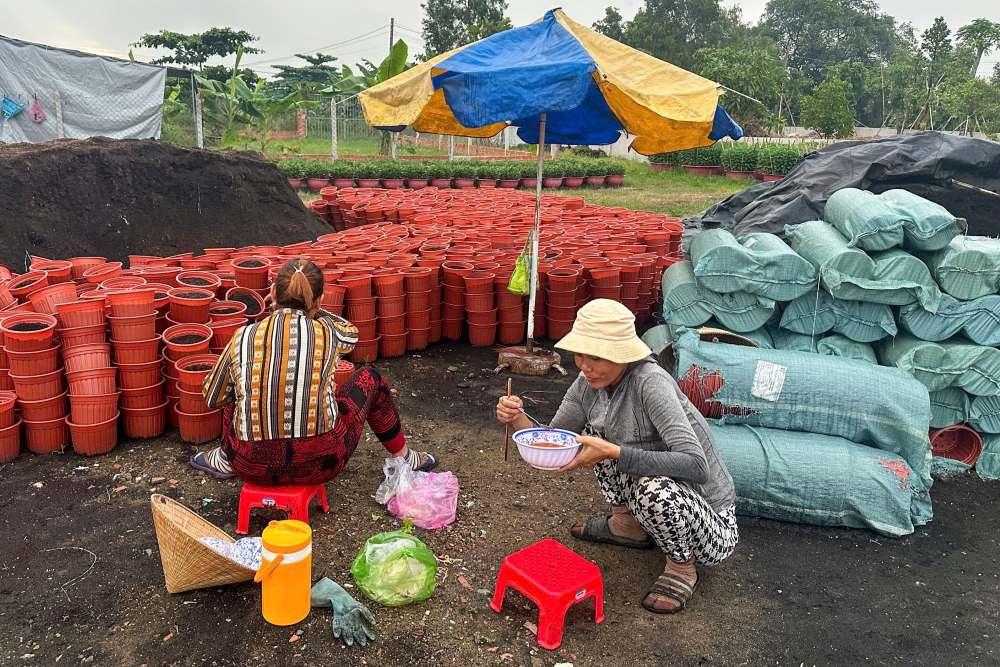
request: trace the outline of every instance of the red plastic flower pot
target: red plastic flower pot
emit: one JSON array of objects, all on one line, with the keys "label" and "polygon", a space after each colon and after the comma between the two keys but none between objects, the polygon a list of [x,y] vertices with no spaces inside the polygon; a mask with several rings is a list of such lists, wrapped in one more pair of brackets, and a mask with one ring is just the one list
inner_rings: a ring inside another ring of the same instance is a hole
[{"label": "red plastic flower pot", "polygon": [[431,330],[429,326],[424,328],[412,329],[408,331],[406,341],[406,347],[407,351],[416,351],[426,349],[429,344],[430,334]]},{"label": "red plastic flower pot", "polygon": [[96,326],[103,326],[105,322],[105,310],[103,302],[89,299],[61,303],[56,306],[56,316],[61,330],[73,328]]},{"label": "red plastic flower pot", "polygon": [[495,326],[497,321],[497,311],[495,310],[483,311],[467,311],[467,320],[470,325],[484,326],[487,325]]},{"label": "red plastic flower pot", "polygon": [[64,352],[78,346],[87,344],[106,343],[105,325],[99,325],[78,327],[60,330],[59,335]]},{"label": "red plastic flower pot", "polygon": [[0,390],[5,391],[14,391],[14,385],[9,375],[9,369],[5,368],[0,368]]},{"label": "red plastic flower pot", "polygon": [[620,285],[620,269],[617,267],[592,268],[588,270],[591,283],[594,287],[616,287]]},{"label": "red plastic flower pot", "polygon": [[250,320],[256,320],[266,316],[267,312],[266,305],[262,296],[255,291],[249,288],[238,286],[230,289],[225,293],[226,300],[237,301],[246,305],[246,310],[242,315]]},{"label": "red plastic flower pot", "polygon": [[496,341],[497,327],[495,323],[489,324],[474,324],[470,322],[468,325],[468,335],[470,344],[474,347],[485,347],[494,345]]},{"label": "red plastic flower pot", "polygon": [[205,271],[183,271],[176,276],[175,281],[179,287],[194,287],[209,290],[217,294],[220,289],[222,282],[220,278],[213,273]]},{"label": "red plastic flower pot", "polygon": [[407,330],[414,329],[420,329],[430,327],[431,313],[430,309],[422,311],[416,311],[408,312],[406,316],[406,326]]},{"label": "red plastic flower pot", "polygon": [[101,423],[113,417],[117,412],[120,393],[114,392],[105,394],[85,395],[74,395],[71,390],[69,395],[70,409],[70,419],[75,423],[87,425]]},{"label": "red plastic flower pot", "polygon": [[476,294],[489,294],[492,298],[495,273],[488,271],[473,271],[463,275],[467,297]]},{"label": "red plastic flower pot", "polygon": [[106,300],[112,316],[116,319],[131,319],[141,317],[155,317],[155,303],[156,289],[141,288],[137,289],[118,291],[109,291]]},{"label": "red plastic flower pot", "polygon": [[178,405],[178,409],[183,412],[191,414],[203,414],[213,411],[208,405],[201,391],[191,391],[181,388],[178,390],[179,396]]},{"label": "red plastic flower pot", "polygon": [[63,369],[61,368],[49,373],[32,376],[17,376],[11,373],[10,377],[13,382],[15,391],[19,400],[42,400],[57,396],[63,392]]},{"label": "red plastic flower pot", "polygon": [[19,418],[13,423],[4,427],[0,427],[0,463],[5,463],[14,460],[19,455],[21,446],[21,429],[22,423]]},{"label": "red plastic flower pot", "polygon": [[402,357],[405,354],[407,346],[407,332],[400,334],[384,334],[379,337],[379,356],[386,358]]},{"label": "red plastic flower pot", "polygon": [[161,381],[163,377],[162,367],[161,363],[158,359],[154,361],[146,363],[124,364],[117,364],[119,385],[123,390],[128,389],[134,389],[147,387],[155,384]]},{"label": "red plastic flower pot", "polygon": [[524,297],[510,292],[505,289],[498,289],[495,296],[496,305],[498,309],[510,309],[523,307],[524,302]]},{"label": "red plastic flower pot", "polygon": [[83,424],[67,419],[66,423],[70,431],[72,446],[75,453],[85,456],[94,456],[111,452],[118,444],[118,427],[119,413],[116,411],[113,417],[101,423]]},{"label": "red plastic flower pot", "polygon": [[161,405],[165,399],[165,381],[161,379],[159,382],[146,387],[135,388],[131,389],[122,388],[120,392],[120,404],[122,408],[136,409],[151,408]]},{"label": "red plastic flower pot", "polygon": [[432,304],[431,299],[433,290],[426,290],[422,292],[408,292],[406,296],[405,307],[408,312],[422,311],[430,308]]},{"label": "red plastic flower pot", "polygon": [[219,359],[219,355],[209,354],[199,354],[185,357],[175,363],[179,389],[194,392],[200,392],[205,378],[214,368]]},{"label": "red plastic flower pot", "polygon": [[66,282],[48,286],[33,292],[28,296],[28,301],[32,306],[36,312],[48,314],[55,314],[58,304],[71,302],[76,300],[78,296],[76,285],[70,282]]},{"label": "red plastic flower pot", "polygon": [[501,321],[499,326],[498,343],[506,345],[515,345],[524,341],[526,337],[526,320],[522,320],[518,321]]},{"label": "red plastic flower pot", "polygon": [[166,429],[167,421],[167,411],[170,401],[165,401],[160,405],[148,408],[131,408],[121,407],[122,430],[127,438],[146,439],[157,437],[163,434]]},{"label": "red plastic flower pot", "polygon": [[24,429],[25,443],[30,451],[37,454],[48,454],[63,450],[70,442],[69,433],[65,416],[57,419],[39,422],[24,421]]},{"label": "red plastic flower pot", "polygon": [[47,275],[47,280],[50,285],[69,282],[72,274],[72,265],[69,261],[59,260],[47,260],[45,261],[32,261],[31,266],[31,270],[44,271]]},{"label": "red plastic flower pot", "polygon": [[211,322],[209,326],[212,332],[212,337],[210,343],[210,349],[212,353],[220,353],[230,341],[237,330],[246,325],[246,320],[240,319]]},{"label": "red plastic flower pot", "polygon": [[576,288],[580,274],[578,270],[566,268],[554,268],[545,273],[550,290],[564,291]]},{"label": "red plastic flower pot", "polygon": [[378,297],[402,297],[404,294],[404,277],[399,271],[385,274],[375,275],[372,280],[375,292]]},{"label": "red plastic flower pot", "polygon": [[558,320],[550,317],[546,319],[546,326],[548,338],[555,340],[561,339],[571,331],[574,320]]},{"label": "red plastic flower pot", "polygon": [[170,327],[163,333],[162,338],[165,345],[164,356],[172,362],[195,354],[202,354],[208,351],[213,334],[211,328],[202,324],[178,324]]},{"label": "red plastic flower pot", "polygon": [[10,281],[5,287],[12,295],[19,300],[25,300],[32,293],[48,286],[47,274],[43,271],[30,271]]},{"label": "red plastic flower pot", "polygon": [[412,267],[408,268],[404,268],[401,272],[404,278],[405,291],[408,293],[415,292],[426,292],[432,288],[432,280],[436,270],[429,267]]},{"label": "red plastic flower pot", "polygon": [[372,320],[376,318],[376,301],[373,297],[365,298],[355,298],[349,296],[346,305],[346,310],[347,318],[352,322]]},{"label": "red plastic flower pot", "polygon": [[454,260],[448,260],[441,264],[445,285],[465,289],[465,283],[464,276],[475,271],[475,265],[469,262]]},{"label": "red plastic flower pot", "polygon": [[347,289],[342,285],[328,283],[324,285],[324,293],[321,302],[322,307],[332,313],[336,314],[342,311]]},{"label": "red plastic flower pot", "polygon": [[404,334],[407,330],[405,315],[397,315],[399,316],[385,318],[381,317],[377,320],[377,332],[383,335],[387,334],[392,335]]},{"label": "red plastic flower pot", "polygon": [[77,346],[66,351],[63,356],[65,367],[67,373],[111,367],[111,353],[109,345],[100,343]]},{"label": "red plastic flower pot", "polygon": [[34,401],[19,401],[18,403],[21,413],[22,419],[33,422],[48,421],[60,418],[65,418],[68,413],[67,393],[65,392],[57,396],[51,398]]},{"label": "red plastic flower pot", "polygon": [[267,258],[258,256],[248,256],[235,259],[232,261],[237,286],[255,289],[263,289],[268,287],[268,273],[272,263]]},{"label": "red plastic flower pot", "polygon": [[115,393],[117,389],[116,381],[117,377],[116,368],[108,367],[106,368],[78,371],[66,374],[71,397],[106,395]]},{"label": "red plastic flower pot", "polygon": [[396,296],[379,297],[377,301],[377,311],[379,319],[403,316],[406,312],[407,297],[402,295]]},{"label": "red plastic flower pot", "polygon": [[[548,291],[546,294],[546,305],[559,307],[563,308],[576,306],[577,298],[577,289],[567,291]],[[538,305],[536,302],[536,309]]]},{"label": "red plastic flower pot", "polygon": [[178,399],[173,397],[168,396],[167,403],[166,423],[173,428],[179,428],[179,417],[176,410],[178,402]]},{"label": "red plastic flower pot", "polygon": [[495,301],[493,291],[485,293],[467,293],[465,300],[466,309],[471,312],[489,311],[495,309]]},{"label": "red plastic flower pot", "polygon": [[16,418],[14,410],[15,401],[17,397],[15,392],[3,389],[0,393],[0,428],[4,428],[8,427],[14,423]]},{"label": "red plastic flower pot", "polygon": [[372,319],[370,320],[353,320],[352,322],[358,330],[358,335],[360,340],[371,340],[376,336],[377,326],[377,319]]},{"label": "red plastic flower pot", "polygon": [[246,304],[238,301],[223,300],[214,303],[209,307],[209,312],[211,323],[236,319],[241,319],[245,320]]},{"label": "red plastic flower pot", "polygon": [[160,355],[160,338],[156,336],[145,340],[133,341],[124,341],[112,340],[111,343],[113,348],[115,365],[144,364],[156,361]]},{"label": "red plastic flower pot", "polygon": [[170,305],[169,314],[172,320],[179,323],[191,323],[202,324],[210,321],[209,309],[215,298],[215,293],[207,289],[186,287],[178,287],[170,290]]},{"label": "red plastic flower pot", "polygon": [[135,275],[123,275],[103,281],[99,286],[100,290],[113,291],[131,290],[146,285],[147,280],[141,276]]},{"label": "red plastic flower pot", "polygon": [[111,338],[116,341],[121,342],[145,341],[156,337],[156,315],[152,312],[146,315],[125,317],[107,316],[111,326]]},{"label": "red plastic flower pot", "polygon": [[461,339],[463,335],[465,323],[464,317],[457,319],[441,319],[442,333],[442,338],[453,341],[457,341]]},{"label": "red plastic flower pot", "polygon": [[123,270],[123,266],[121,262],[105,262],[105,263],[92,266],[83,272],[82,278],[88,283],[96,286],[108,279],[120,276]]},{"label": "red plastic flower pot", "polygon": [[52,348],[56,323],[56,319],[51,315],[39,313],[17,313],[4,317],[0,322],[0,332],[3,336],[4,344],[8,352],[28,352]]},{"label": "red plastic flower pot", "polygon": [[6,353],[8,360],[10,373],[17,376],[34,376],[47,374],[59,368],[59,346],[54,346],[48,349],[28,352],[16,352],[11,350]]},{"label": "red plastic flower pot", "polygon": [[349,275],[342,276],[339,280],[339,284],[346,289],[346,295],[348,302],[352,299],[367,299],[372,297],[372,276],[369,274],[360,274],[358,275]]},{"label": "red plastic flower pot", "polygon": [[444,303],[456,306],[460,306],[464,308],[466,295],[464,287],[461,288],[448,285],[443,286],[443,297]]},{"label": "red plastic flower pot", "polygon": [[981,436],[973,429],[963,424],[959,424],[940,429],[933,430],[929,433],[933,456],[943,457],[959,461],[971,465],[975,464],[982,452],[983,444]]},{"label": "red plastic flower pot", "polygon": [[354,349],[350,354],[351,359],[355,364],[364,363],[369,363],[374,361],[378,358],[379,340],[379,336],[374,336],[370,339],[366,340],[359,340]]},{"label": "red plastic flower pot", "polygon": [[185,442],[196,444],[202,444],[221,437],[222,429],[222,411],[218,410],[201,414],[194,414],[183,412],[179,408],[175,408],[178,418],[181,439]]}]

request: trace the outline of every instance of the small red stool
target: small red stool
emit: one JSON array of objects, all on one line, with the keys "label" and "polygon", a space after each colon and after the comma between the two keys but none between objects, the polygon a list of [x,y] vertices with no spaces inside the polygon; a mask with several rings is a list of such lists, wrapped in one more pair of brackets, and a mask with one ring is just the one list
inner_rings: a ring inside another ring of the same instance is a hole
[{"label": "small red stool", "polygon": [[242,487],[239,500],[238,517],[236,533],[247,534],[249,530],[250,514],[253,508],[276,508],[287,512],[290,519],[295,519],[309,523],[309,504],[315,497],[318,501],[324,513],[330,511],[326,493],[325,484],[302,486],[261,486],[247,482]]},{"label": "small red stool", "polygon": [[595,623],[602,623],[604,619],[603,606],[603,579],[599,568],[553,538],[546,538],[506,557],[501,566],[490,608],[499,614],[502,610],[504,597],[507,587],[513,587],[538,606],[537,638],[539,645],[552,651],[561,645],[565,615],[571,606],[593,597]]}]

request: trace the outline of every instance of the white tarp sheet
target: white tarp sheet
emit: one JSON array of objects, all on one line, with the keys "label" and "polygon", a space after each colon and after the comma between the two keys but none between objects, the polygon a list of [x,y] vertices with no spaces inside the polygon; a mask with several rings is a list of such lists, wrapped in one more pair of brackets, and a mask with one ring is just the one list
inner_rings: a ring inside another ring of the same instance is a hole
[{"label": "white tarp sheet", "polygon": [[[84,138],[102,136],[119,139],[130,138],[159,138],[161,127],[166,68],[69,51],[0,36],[0,98],[5,96],[24,106],[25,110],[9,120],[0,115],[0,142],[42,142],[60,138]],[[36,98],[44,109],[45,121],[38,123],[32,120],[29,109]]]}]

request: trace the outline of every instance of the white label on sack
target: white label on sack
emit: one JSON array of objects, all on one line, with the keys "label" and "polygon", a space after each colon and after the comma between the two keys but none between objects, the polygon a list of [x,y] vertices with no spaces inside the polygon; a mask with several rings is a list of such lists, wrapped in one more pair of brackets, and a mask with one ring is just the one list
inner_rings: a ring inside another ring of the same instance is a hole
[{"label": "white label on sack", "polygon": [[752,237],[747,237],[742,243],[743,246],[751,250],[757,243],[757,239]]},{"label": "white label on sack", "polygon": [[761,360],[757,363],[751,392],[753,396],[770,401],[777,401],[783,388],[786,374],[786,367],[766,361]]}]

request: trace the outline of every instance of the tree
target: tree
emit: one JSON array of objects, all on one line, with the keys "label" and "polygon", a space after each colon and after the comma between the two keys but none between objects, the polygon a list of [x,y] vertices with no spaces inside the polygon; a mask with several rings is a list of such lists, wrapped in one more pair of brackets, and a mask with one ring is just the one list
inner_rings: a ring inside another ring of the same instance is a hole
[{"label": "tree", "polygon": [[[224,83],[233,75],[234,71],[233,69],[224,65],[205,65],[200,69],[199,73],[202,77],[215,80]],[[257,82],[264,79],[251,69],[244,67],[239,70],[238,74],[250,85],[256,85]]]},{"label": "tree", "polygon": [[318,52],[314,55],[302,54],[295,54],[297,58],[304,60],[307,64],[302,66],[282,65],[277,65],[273,67],[279,71],[274,77],[276,86],[284,90],[300,90],[307,98],[316,88],[328,84],[332,78],[338,78],[340,74],[340,69],[332,64],[338,60],[335,56]]},{"label": "tree", "polygon": [[623,18],[616,7],[610,6],[605,9],[605,15],[603,19],[594,23],[592,27],[595,31],[599,32],[614,40],[623,41],[624,37],[624,27]]},{"label": "tree", "polygon": [[854,117],[848,98],[848,87],[846,82],[831,77],[818,85],[812,94],[805,97],[801,103],[801,122],[803,126],[814,129],[826,137],[845,137],[853,135],[854,125]]},{"label": "tree", "polygon": [[726,110],[739,121],[748,134],[757,134],[762,130],[775,128],[778,124],[778,109],[784,88],[788,80],[788,73],[778,54],[776,45],[772,42],[757,46],[731,46],[701,49],[695,55],[695,72],[760,101],[763,105],[727,91],[723,97]]},{"label": "tree", "polygon": [[169,55],[153,60],[157,64],[173,63],[183,65],[191,65],[201,69],[211,56],[225,57],[236,53],[238,48],[242,47],[244,53],[258,54],[263,51],[250,46],[249,43],[260,39],[246,31],[237,31],[227,27],[214,27],[201,33],[186,34],[164,30],[157,33],[144,34],[132,45],[148,48],[164,48],[173,52]]},{"label": "tree", "polygon": [[994,22],[984,18],[978,18],[957,30],[956,35],[960,42],[975,51],[975,61],[971,71],[972,75],[976,76],[984,55],[988,55],[994,48],[1000,46],[1000,23]]},{"label": "tree", "polygon": [[465,44],[482,39],[498,32],[511,28],[511,21],[505,14],[508,7],[506,0],[428,0],[420,6],[426,12],[422,22],[422,36],[425,43],[425,51],[421,58],[427,59]]},{"label": "tree", "polygon": [[952,53],[951,31],[943,17],[936,17],[931,27],[924,31],[921,36],[921,48],[932,64],[940,64],[945,62]]}]

